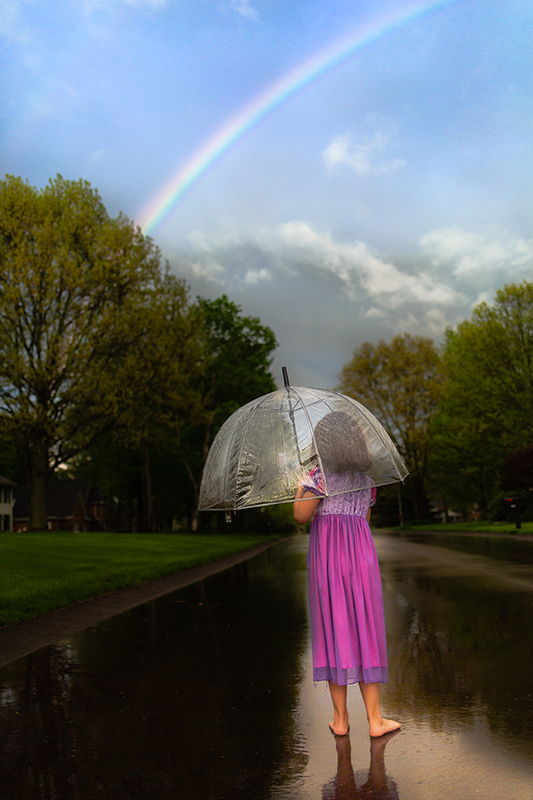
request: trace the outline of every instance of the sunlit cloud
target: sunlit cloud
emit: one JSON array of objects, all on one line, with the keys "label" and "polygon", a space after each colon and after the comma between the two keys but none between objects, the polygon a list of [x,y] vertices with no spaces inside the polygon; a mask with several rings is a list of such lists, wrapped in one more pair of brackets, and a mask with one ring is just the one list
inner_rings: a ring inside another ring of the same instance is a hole
[{"label": "sunlit cloud", "polygon": [[357,142],[351,133],[336,136],[330,143],[322,155],[327,167],[331,169],[339,165],[348,165],[357,175],[362,177],[375,174],[393,173],[407,164],[404,159],[391,159],[386,157],[386,152],[389,147],[391,138],[379,127],[370,138],[364,143]]},{"label": "sunlit cloud", "polygon": [[298,251],[300,263],[306,263],[325,272],[333,273],[344,285],[344,289],[352,299],[358,297],[362,288],[372,299],[377,299],[391,308],[396,308],[405,303],[415,301],[448,305],[463,301],[462,296],[446,284],[435,280],[429,273],[421,272],[413,275],[403,271],[392,263],[384,260],[363,242],[335,242],[329,233],[317,231],[305,222],[298,221],[282,225],[279,229],[280,240],[294,252]]},{"label": "sunlit cloud", "polygon": [[459,278],[475,273],[484,273],[504,270],[515,274],[533,265],[533,239],[526,239],[514,236],[506,231],[501,231],[491,234],[482,234],[466,231],[458,228],[435,229],[422,237],[419,242],[423,250],[431,259],[434,264],[451,266],[454,274]]}]

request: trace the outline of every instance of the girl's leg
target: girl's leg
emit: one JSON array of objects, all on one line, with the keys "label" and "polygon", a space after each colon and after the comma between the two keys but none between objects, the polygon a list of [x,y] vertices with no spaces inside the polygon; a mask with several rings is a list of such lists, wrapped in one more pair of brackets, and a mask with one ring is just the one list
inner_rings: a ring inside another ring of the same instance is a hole
[{"label": "girl's leg", "polygon": [[379,704],[379,689],[377,683],[368,683],[360,682],[359,685],[365,706],[369,725],[370,736],[375,738],[400,728],[400,723],[382,717]]},{"label": "girl's leg", "polygon": [[334,711],[334,716],[333,721],[330,725],[330,729],[337,735],[344,735],[348,733],[349,727],[349,719],[347,707],[347,685],[338,685],[329,680],[329,688],[332,700]]}]

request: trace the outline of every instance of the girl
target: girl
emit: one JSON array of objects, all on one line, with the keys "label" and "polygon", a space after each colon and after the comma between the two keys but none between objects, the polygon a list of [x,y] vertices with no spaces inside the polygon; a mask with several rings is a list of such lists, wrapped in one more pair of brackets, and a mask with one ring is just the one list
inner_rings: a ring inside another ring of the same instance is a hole
[{"label": "girl", "polygon": [[323,417],[313,431],[322,466],[312,470],[298,489],[294,504],[294,517],[301,525],[313,517],[308,558],[311,629],[313,659],[313,677],[315,681],[328,680],[334,710],[333,721],[329,727],[334,735],[343,736],[349,733],[349,717],[347,707],[347,685],[358,682],[367,713],[370,736],[375,738],[400,728],[400,723],[381,717],[378,684],[387,681],[387,660],[382,590],[378,561],[369,525],[370,507],[375,503],[375,488],[371,479],[363,473],[372,467],[363,432],[356,421],[343,412],[332,412]]}]

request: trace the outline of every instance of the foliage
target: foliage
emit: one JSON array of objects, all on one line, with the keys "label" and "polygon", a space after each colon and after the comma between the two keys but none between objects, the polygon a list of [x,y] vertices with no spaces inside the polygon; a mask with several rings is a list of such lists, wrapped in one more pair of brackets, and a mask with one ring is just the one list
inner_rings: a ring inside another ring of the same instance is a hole
[{"label": "foliage", "polygon": [[[144,434],[137,422],[148,417],[168,415],[170,406],[175,404],[180,358],[173,358],[185,345],[179,336],[167,336],[168,314],[187,319],[186,288],[162,270],[159,249],[124,217],[110,218],[97,192],[85,181],[68,181],[59,176],[40,191],[18,178],[8,177],[0,183],[0,418],[3,431],[20,446],[27,462],[32,493],[31,528],[46,528],[45,487],[51,471],[112,432],[141,440]],[[154,404],[154,396],[165,400]]]},{"label": "foliage", "polygon": [[517,488],[533,490],[533,446],[529,446],[520,448],[508,456],[501,465],[500,489],[508,490]]},{"label": "foliage", "polygon": [[443,356],[446,383],[434,424],[435,456],[439,482],[450,499],[464,507],[468,502],[479,501],[485,514],[499,483],[501,462],[533,437],[533,283],[524,282],[519,285],[511,284],[498,291],[493,307],[483,302],[474,309],[471,320],[462,321],[455,330],[447,330]]},{"label": "foliage", "polygon": [[413,494],[414,516],[419,519],[426,510],[426,486],[428,475],[428,465],[431,448],[430,423],[437,406],[442,384],[440,357],[431,339],[405,334],[394,337],[390,344],[381,339],[376,345],[366,341],[354,351],[352,358],[343,368],[340,374],[340,391],[353,397],[367,407],[381,422],[397,446],[410,472]]},{"label": "foliage", "polygon": [[275,384],[270,372],[271,354],[277,346],[275,335],[269,328],[261,324],[259,318],[243,316],[241,308],[224,295],[216,300],[198,299],[198,305],[203,318],[204,333],[207,353],[206,374],[206,385],[211,397],[211,406],[213,413],[213,428],[215,432],[232,413],[245,403],[262,395],[275,390]]},{"label": "foliage", "polygon": [[192,489],[188,502],[192,512],[191,527],[196,528],[196,511],[202,470],[211,444],[217,431],[226,419],[242,405],[264,394],[274,391],[276,387],[270,371],[272,352],[277,346],[275,335],[269,328],[261,324],[259,318],[243,316],[241,308],[224,296],[214,300],[197,298],[199,313],[202,321],[201,336],[205,344],[205,373],[201,383],[204,400],[203,414],[197,423],[184,431],[183,440],[186,457],[183,461]]}]

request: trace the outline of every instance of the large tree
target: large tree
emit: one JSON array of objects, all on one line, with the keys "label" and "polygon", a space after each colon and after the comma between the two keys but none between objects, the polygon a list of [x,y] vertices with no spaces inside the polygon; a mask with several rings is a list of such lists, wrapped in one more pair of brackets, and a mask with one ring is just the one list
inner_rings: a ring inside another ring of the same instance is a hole
[{"label": "large tree", "polygon": [[188,432],[188,445],[186,449],[185,466],[193,488],[192,513],[192,527],[196,528],[196,512],[200,481],[204,463],[215,434],[226,419],[242,405],[262,395],[275,390],[276,386],[270,371],[273,350],[278,346],[274,333],[257,318],[243,315],[240,307],[224,296],[214,300],[196,298],[202,322],[201,335],[205,345],[205,373],[200,385],[204,401],[203,416]]},{"label": "large tree", "polygon": [[353,352],[352,358],[343,368],[338,377],[340,381],[339,390],[351,396],[369,408],[383,425],[397,446],[410,472],[414,513],[416,518],[423,516],[427,509],[426,488],[431,447],[430,424],[436,409],[441,387],[440,356],[431,339],[405,334],[396,336],[388,343],[381,339],[376,345],[366,341]]},{"label": "large tree", "polygon": [[485,512],[500,480],[500,466],[507,456],[532,441],[533,435],[533,283],[525,281],[519,285],[511,284],[496,292],[494,304],[481,303],[475,308],[470,319],[447,331],[443,354],[446,382],[435,423],[436,459],[441,471],[440,479],[454,501],[464,503],[477,502]]},{"label": "large tree", "polygon": [[0,184],[0,423],[5,432],[16,439],[26,458],[31,490],[30,528],[46,528],[46,483],[54,469],[111,432],[121,429],[132,434],[139,417],[148,413],[147,398],[160,390],[170,371],[167,358],[173,343],[164,337],[163,297],[175,296],[185,311],[184,289],[177,289],[169,275],[162,270],[159,250],[125,216],[110,218],[97,192],[85,181],[68,181],[59,176],[42,189],[35,189],[19,178],[7,176]]}]

